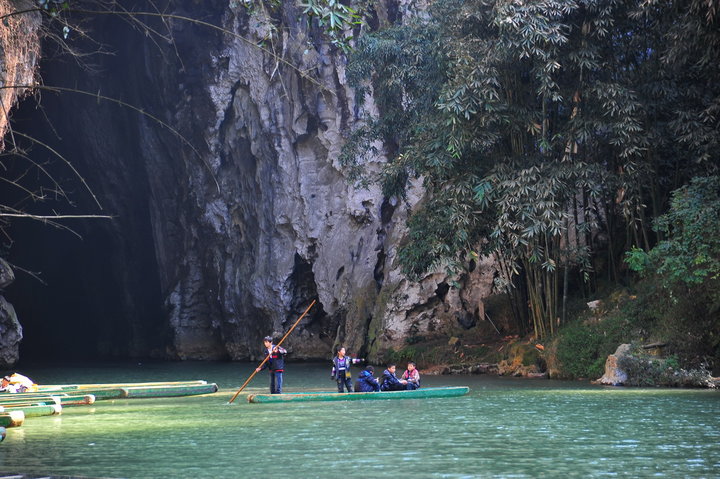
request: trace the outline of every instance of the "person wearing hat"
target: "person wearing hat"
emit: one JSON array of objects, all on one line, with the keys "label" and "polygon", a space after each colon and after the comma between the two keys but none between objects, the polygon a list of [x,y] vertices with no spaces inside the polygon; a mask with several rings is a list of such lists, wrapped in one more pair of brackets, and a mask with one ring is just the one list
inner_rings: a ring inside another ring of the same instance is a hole
[{"label": "person wearing hat", "polygon": [[380,391],[380,385],[377,379],[374,376],[373,378],[374,370],[373,366],[368,365],[365,369],[361,371],[355,385],[355,392],[375,392]]},{"label": "person wearing hat", "polygon": [[266,368],[268,368],[270,372],[270,394],[281,394],[282,390],[284,367],[284,357],[287,352],[284,348],[273,344],[273,338],[270,336],[266,336],[263,340],[264,347],[263,352],[268,358],[261,367],[256,368],[256,373]]}]

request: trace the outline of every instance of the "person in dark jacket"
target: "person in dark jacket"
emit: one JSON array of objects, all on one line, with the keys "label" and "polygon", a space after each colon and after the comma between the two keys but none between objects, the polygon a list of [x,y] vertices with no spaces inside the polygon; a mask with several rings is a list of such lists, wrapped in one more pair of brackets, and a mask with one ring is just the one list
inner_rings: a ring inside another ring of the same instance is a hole
[{"label": "person in dark jacket", "polygon": [[383,373],[381,387],[381,391],[389,391],[404,390],[406,389],[407,381],[405,380],[398,379],[395,374],[396,370],[396,365],[391,363]]},{"label": "person in dark jacket", "polygon": [[344,347],[339,347],[337,354],[333,359],[333,366],[331,374],[331,378],[337,381],[338,392],[342,393],[345,387],[348,392],[353,392],[350,368],[351,365],[364,361],[364,359],[356,359],[346,356],[346,351]]},{"label": "person in dark jacket", "polygon": [[380,391],[380,385],[377,379],[373,377],[374,371],[373,366],[367,366],[364,370],[360,372],[359,376],[355,384],[355,392],[375,392]]},{"label": "person in dark jacket", "polygon": [[264,354],[268,356],[267,361],[260,367],[256,368],[256,373],[266,368],[268,368],[270,372],[270,394],[281,394],[282,390],[284,367],[284,357],[287,352],[284,348],[273,344],[272,337],[266,336],[263,341],[264,345]]}]

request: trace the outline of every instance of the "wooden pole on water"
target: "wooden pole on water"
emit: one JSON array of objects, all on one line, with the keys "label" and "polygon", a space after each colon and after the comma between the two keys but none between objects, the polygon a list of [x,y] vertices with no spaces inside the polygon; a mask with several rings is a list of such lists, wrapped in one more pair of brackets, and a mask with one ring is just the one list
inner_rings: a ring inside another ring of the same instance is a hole
[{"label": "wooden pole on water", "polygon": [[[230,405],[235,400],[240,393],[258,372],[257,369],[261,368],[267,362],[270,357],[269,353],[260,364],[253,372],[247,380],[243,384],[240,388],[229,401]],[[282,338],[275,346],[280,346],[283,342],[290,334],[309,311],[316,302],[314,299],[307,308],[294,324],[287,332]]]}]

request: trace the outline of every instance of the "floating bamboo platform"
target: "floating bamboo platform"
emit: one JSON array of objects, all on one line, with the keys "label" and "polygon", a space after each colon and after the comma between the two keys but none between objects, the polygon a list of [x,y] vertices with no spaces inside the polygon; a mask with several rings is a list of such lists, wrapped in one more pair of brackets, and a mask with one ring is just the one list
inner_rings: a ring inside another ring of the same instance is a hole
[{"label": "floating bamboo platform", "polygon": [[18,427],[23,424],[25,419],[25,415],[23,411],[9,411],[0,413],[0,427],[10,428],[14,427]]},{"label": "floating bamboo platform", "polygon": [[218,388],[217,384],[201,380],[191,380],[188,381],[84,384],[52,385],[39,386],[38,391],[19,393],[0,393],[0,429],[18,427],[24,423],[26,417],[34,417],[60,414],[65,406],[77,406],[93,404],[97,401],[117,399],[150,398],[177,397],[210,394],[217,392]]},{"label": "floating bamboo platform", "polygon": [[55,415],[61,414],[62,410],[62,406],[59,404],[36,404],[34,405],[0,406],[0,413],[16,411],[22,411],[26,418],[31,417],[35,417]]}]

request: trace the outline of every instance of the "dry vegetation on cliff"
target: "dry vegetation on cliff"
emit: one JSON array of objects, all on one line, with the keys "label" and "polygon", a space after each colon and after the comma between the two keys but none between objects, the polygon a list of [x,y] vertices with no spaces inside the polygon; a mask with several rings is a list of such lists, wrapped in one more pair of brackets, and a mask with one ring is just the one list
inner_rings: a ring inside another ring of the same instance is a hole
[{"label": "dry vegetation on cliff", "polygon": [[9,128],[9,118],[11,110],[23,96],[31,91],[27,86],[33,84],[38,60],[40,53],[40,34],[41,18],[39,12],[34,12],[18,15],[14,13],[20,10],[24,10],[32,7],[32,2],[28,0],[15,1],[5,0],[0,0],[0,16],[2,24],[0,31],[0,105],[2,109],[0,115],[0,151],[4,150],[3,139]]}]

